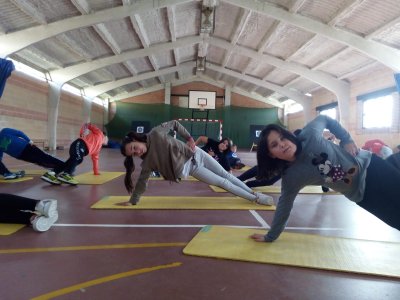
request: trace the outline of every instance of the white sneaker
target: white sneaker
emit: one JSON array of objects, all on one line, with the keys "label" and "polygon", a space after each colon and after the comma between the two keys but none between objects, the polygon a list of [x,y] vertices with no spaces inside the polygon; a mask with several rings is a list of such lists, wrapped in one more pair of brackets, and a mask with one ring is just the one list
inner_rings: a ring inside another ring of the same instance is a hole
[{"label": "white sneaker", "polygon": [[44,216],[49,218],[51,217],[58,216],[57,207],[57,200],[49,199],[44,199],[40,201],[36,204],[35,211],[39,216]]},{"label": "white sneaker", "polygon": [[256,198],[255,202],[258,204],[270,206],[274,205],[273,197],[264,194],[260,192],[256,192],[253,194],[255,194],[257,198]]},{"label": "white sneaker", "polygon": [[32,224],[33,230],[40,232],[44,232],[50,229],[54,223],[58,220],[58,214],[56,211],[56,214],[51,217],[40,216],[36,216],[31,222]]}]

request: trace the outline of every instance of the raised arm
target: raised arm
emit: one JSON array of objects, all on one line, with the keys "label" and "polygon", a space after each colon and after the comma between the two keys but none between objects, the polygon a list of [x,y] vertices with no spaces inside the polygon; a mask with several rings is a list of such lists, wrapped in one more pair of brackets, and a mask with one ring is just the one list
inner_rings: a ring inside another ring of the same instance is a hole
[{"label": "raised arm", "polygon": [[177,121],[175,120],[171,120],[173,121],[166,122],[160,125],[163,127],[166,127],[171,129],[177,132],[178,136],[179,135],[187,141],[187,145],[194,151],[196,145],[191,135],[186,129],[186,128]]},{"label": "raised arm", "polygon": [[317,130],[322,134],[323,130],[326,128],[336,136],[336,138],[340,140],[340,146],[353,156],[357,155],[359,151],[359,147],[355,143],[350,135],[347,130],[342,127],[339,122],[327,116],[323,115],[320,115],[304,127],[303,131],[312,130]]},{"label": "raised arm", "polygon": [[208,137],[206,136],[199,136],[195,143],[196,147],[197,146],[200,144],[207,144],[208,140]]}]

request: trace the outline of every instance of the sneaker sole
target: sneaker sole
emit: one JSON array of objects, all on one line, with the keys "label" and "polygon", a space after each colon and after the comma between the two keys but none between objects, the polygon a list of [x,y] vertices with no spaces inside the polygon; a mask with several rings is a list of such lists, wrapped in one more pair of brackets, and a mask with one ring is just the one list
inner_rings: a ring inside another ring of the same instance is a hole
[{"label": "sneaker sole", "polygon": [[75,186],[78,185],[78,182],[72,182],[65,180],[61,178],[57,178],[60,182]]},{"label": "sneaker sole", "polygon": [[45,199],[41,201],[46,201],[50,202],[50,204],[47,210],[47,212],[45,211],[43,211],[43,216],[50,218],[57,216],[58,216],[57,205],[57,201],[55,200],[49,199]]},{"label": "sneaker sole", "polygon": [[56,182],[51,180],[46,177],[41,176],[43,177],[41,177],[42,180],[54,185],[61,185],[61,182],[60,181]]},{"label": "sneaker sole", "polygon": [[54,215],[56,216],[48,217],[39,217],[33,221],[32,226],[35,231],[42,232],[48,231],[54,224],[58,219],[58,214]]}]

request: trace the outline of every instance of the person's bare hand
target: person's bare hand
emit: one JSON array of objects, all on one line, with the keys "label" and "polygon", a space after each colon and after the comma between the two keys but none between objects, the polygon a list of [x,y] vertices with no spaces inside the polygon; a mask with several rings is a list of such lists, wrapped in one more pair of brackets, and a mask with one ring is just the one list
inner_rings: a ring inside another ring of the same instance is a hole
[{"label": "person's bare hand", "polygon": [[358,146],[353,142],[352,142],[350,143],[349,143],[343,146],[344,149],[353,156],[357,156],[360,150]]},{"label": "person's bare hand", "polygon": [[194,153],[195,149],[196,145],[194,140],[192,139],[194,138],[190,138],[187,142],[187,144],[191,149]]},{"label": "person's bare hand", "polygon": [[128,201],[126,202],[120,202],[115,204],[115,205],[120,206],[133,206],[133,204]]},{"label": "person's bare hand", "polygon": [[262,234],[254,234],[250,236],[248,236],[252,239],[258,242],[265,242],[264,235]]}]

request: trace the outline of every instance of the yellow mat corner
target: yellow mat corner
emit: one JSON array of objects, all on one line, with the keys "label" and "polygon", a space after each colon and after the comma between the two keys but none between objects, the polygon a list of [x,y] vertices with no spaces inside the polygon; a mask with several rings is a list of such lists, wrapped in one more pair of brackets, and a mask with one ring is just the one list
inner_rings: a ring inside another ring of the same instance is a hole
[{"label": "yellow mat corner", "polygon": [[142,196],[138,205],[130,206],[121,206],[117,203],[126,202],[129,200],[129,196],[109,196],[103,198],[90,207],[94,209],[171,209],[175,209],[212,210],[275,210],[276,206],[267,206],[255,204],[247,200],[237,197],[203,197],[181,196]]},{"label": "yellow mat corner", "polygon": [[[340,194],[332,190],[326,193],[322,191],[321,186],[307,186],[300,190],[301,195],[302,194],[329,194],[327,195]],[[266,193],[273,193],[273,194],[277,193],[281,193],[281,186],[272,185],[270,186],[264,186],[253,188],[251,188],[255,191]],[[227,191],[217,186],[209,185],[210,188],[215,192],[221,193],[223,192],[227,192]]]},{"label": "yellow mat corner", "polygon": [[9,224],[3,223],[5,224],[0,224],[0,235],[9,235],[14,233],[26,226],[23,224]]},{"label": "yellow mat corner", "polygon": [[13,183],[26,181],[31,180],[34,178],[32,177],[23,177],[19,178],[6,180],[4,179],[0,179],[0,183]]},{"label": "yellow mat corner", "polygon": [[253,229],[218,226],[206,226],[193,238],[183,250],[184,254],[191,255],[261,263],[267,263],[281,265],[311,268],[345,272],[376,275],[400,278],[400,243],[374,241],[320,236],[316,235],[284,232],[278,240],[272,243],[262,243],[254,241],[248,237],[254,233],[266,234],[266,231]]},{"label": "yellow mat corner", "polygon": [[82,185],[91,185],[91,184],[95,185],[99,184],[103,184],[125,174],[125,172],[114,172],[100,171],[100,175],[94,175],[93,172],[89,172],[81,174],[74,176],[75,179]]}]

